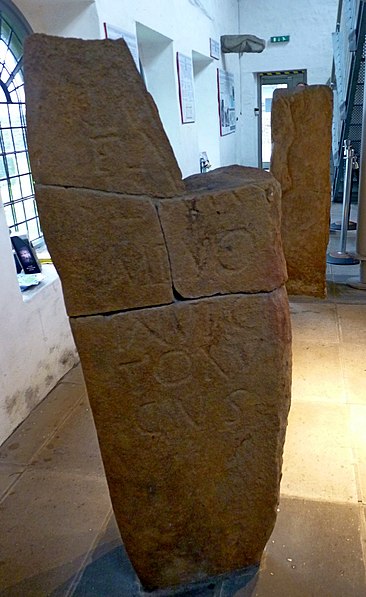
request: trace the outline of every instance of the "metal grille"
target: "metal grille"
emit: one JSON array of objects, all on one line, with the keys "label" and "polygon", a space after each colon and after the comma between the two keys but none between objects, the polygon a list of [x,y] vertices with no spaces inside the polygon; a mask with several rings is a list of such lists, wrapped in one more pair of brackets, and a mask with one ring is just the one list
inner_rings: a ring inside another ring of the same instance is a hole
[{"label": "metal grille", "polygon": [[27,233],[31,241],[36,241],[42,238],[34,194],[34,186],[30,168],[26,137],[25,104],[24,96],[23,59],[23,43],[5,14],[0,10],[0,192],[5,212],[7,223],[11,232]]},{"label": "metal grille", "polygon": [[362,54],[357,75],[357,80],[355,89],[354,100],[351,111],[350,119],[346,123],[346,138],[350,138],[351,144],[355,151],[355,155],[359,158],[361,149],[362,124],[363,104],[363,95],[365,76],[365,47],[366,41],[364,41]]},{"label": "metal grille", "polygon": [[[355,0],[348,0],[344,5],[345,13],[348,6],[348,22],[352,12],[354,21],[353,27],[354,35],[351,42],[357,41],[354,51],[350,51],[350,45],[343,43],[341,48],[335,44],[334,68],[336,77],[336,84],[333,125],[333,160],[334,168],[333,191],[333,200],[337,200],[340,192],[344,174],[343,143],[346,138],[350,140],[356,156],[360,155],[362,128],[362,114],[363,92],[365,77],[366,11],[366,4]],[[343,51],[348,52],[349,69],[347,77],[343,79],[343,73],[341,67]],[[347,14],[340,23],[347,30],[345,22]],[[344,94],[344,102],[340,96],[340,89]],[[335,40],[341,37],[341,31],[338,36],[334,36]],[[343,42],[347,39],[343,34]]]}]

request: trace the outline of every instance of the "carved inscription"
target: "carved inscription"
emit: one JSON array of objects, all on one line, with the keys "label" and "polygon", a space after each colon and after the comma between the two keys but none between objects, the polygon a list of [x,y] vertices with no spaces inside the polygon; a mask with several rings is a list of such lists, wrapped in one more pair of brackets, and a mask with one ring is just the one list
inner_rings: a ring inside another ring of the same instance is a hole
[{"label": "carved inscription", "polygon": [[[126,548],[136,569],[143,572],[142,562],[161,566],[161,553],[169,553],[166,569],[171,570],[172,549],[175,558],[196,569],[195,549],[204,558],[211,557],[215,571],[219,570],[223,540],[230,528],[229,538],[224,540],[226,554],[230,554],[230,569],[237,569],[256,559],[263,548],[273,523],[278,494],[281,453],[290,395],[289,378],[290,332],[286,292],[282,289],[260,295],[238,295],[180,302],[168,306],[137,310],[105,317],[79,318],[72,320],[73,332],[79,349],[117,519],[123,529]],[[209,541],[204,532],[208,511],[210,519]],[[258,375],[257,359],[261,359],[263,375]]]},{"label": "carved inscription", "polygon": [[[280,235],[280,186],[267,171],[233,166],[183,180],[152,99],[148,93],[123,40],[88,41],[35,35],[26,40],[25,60],[29,146],[42,225],[53,259],[61,277],[67,310],[82,363],[115,515],[130,559],[146,592],[180,585],[241,569],[258,562],[274,524],[279,488],[282,447],[290,394],[290,329],[287,297],[283,286],[286,274]],[[73,152],[68,151],[71,137]]]},{"label": "carved inscription", "polygon": [[36,192],[44,233],[56,267],[62,281],[66,305],[69,315],[81,315],[116,311],[154,304],[165,304],[173,301],[168,257],[156,210],[148,198],[140,198],[83,189],[71,189],[41,186],[37,185]]},{"label": "carved inscription", "polygon": [[[75,320],[72,324],[76,340],[83,337],[81,352],[86,342],[89,355],[83,360],[86,378],[93,379],[93,392],[98,395],[97,385],[108,382],[113,387],[110,410],[119,409],[126,403],[125,426],[143,435],[176,435],[185,426],[187,432],[199,429],[209,434],[214,428],[216,433],[240,432],[240,437],[245,437],[248,413],[260,408],[264,393],[271,409],[274,405],[273,388],[283,383],[283,373],[271,377],[271,394],[267,395],[269,384],[266,376],[258,380],[256,363],[259,352],[263,354],[267,365],[271,366],[270,360],[283,359],[278,350],[278,337],[285,335],[289,343],[289,323],[275,318],[275,325],[269,323],[285,299],[282,290],[262,296],[236,296],[183,303],[166,307],[114,315],[108,322],[101,318]],[[98,347],[101,341],[100,335],[107,338],[107,357],[102,359]]]},{"label": "carved inscription", "polygon": [[[160,121],[157,109],[136,68],[129,51],[123,40],[105,41],[58,38],[37,34],[27,37],[24,56],[27,93],[27,108],[28,142],[33,174],[37,183],[69,187],[75,187],[152,196],[177,196],[184,190],[180,172],[173,153]],[[70,152],[70,138],[73,148]]]},{"label": "carved inscription", "polygon": [[[169,253],[174,286],[183,297],[197,298],[203,296],[240,292],[257,292],[263,290],[270,291],[284,283],[286,276],[286,269],[282,251],[280,233],[280,190],[271,176],[265,173],[255,186],[250,179],[246,182],[245,177],[247,169],[243,168],[241,186],[225,190],[207,191],[192,197],[185,197],[178,201],[171,199],[161,201],[159,205],[159,213]],[[269,202],[268,192],[272,198]]]},{"label": "carved inscription", "polygon": [[170,386],[175,387],[183,383],[191,381],[192,375],[192,361],[190,356],[182,350],[173,350],[172,351],[165,353],[160,357],[158,365],[154,372],[154,375],[158,382],[165,386],[169,387]]}]

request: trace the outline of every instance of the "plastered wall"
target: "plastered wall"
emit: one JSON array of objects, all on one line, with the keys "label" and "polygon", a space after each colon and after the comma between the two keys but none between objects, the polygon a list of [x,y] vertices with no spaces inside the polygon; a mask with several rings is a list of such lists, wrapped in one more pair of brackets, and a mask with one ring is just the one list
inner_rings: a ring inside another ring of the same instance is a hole
[{"label": "plastered wall", "polygon": [[98,38],[99,34],[99,22],[94,0],[13,0],[16,5],[31,25],[34,32],[43,33],[66,37],[91,38]]},{"label": "plastered wall", "polygon": [[0,206],[0,243],[1,265],[0,306],[0,445],[47,394],[57,382],[78,360],[65,311],[60,283],[52,266],[48,266],[47,283],[43,288],[38,288],[30,294],[21,294],[18,285],[3,207]]}]

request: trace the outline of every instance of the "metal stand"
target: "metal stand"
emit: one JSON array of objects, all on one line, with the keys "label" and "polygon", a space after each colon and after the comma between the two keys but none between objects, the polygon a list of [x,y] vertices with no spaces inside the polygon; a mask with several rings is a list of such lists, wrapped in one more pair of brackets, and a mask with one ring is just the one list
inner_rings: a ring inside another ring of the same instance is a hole
[{"label": "metal stand", "polygon": [[[330,231],[340,231],[342,222],[340,221],[336,221],[330,225]],[[357,228],[357,223],[353,221],[349,221],[348,226],[348,230],[356,230]]]},{"label": "metal stand", "polygon": [[363,102],[362,129],[361,139],[360,164],[359,189],[358,196],[358,220],[356,246],[356,254],[360,261],[360,280],[350,279],[347,283],[349,285],[360,290],[366,290],[366,141],[365,137],[366,133],[366,81],[364,85]]},{"label": "metal stand", "polygon": [[341,229],[340,242],[340,246],[339,251],[329,253],[326,260],[328,264],[341,265],[353,265],[359,263],[359,260],[346,252],[347,233],[350,215],[350,207],[353,170],[358,167],[356,159],[354,155],[354,150],[351,146],[350,140],[345,140],[344,145],[345,171],[343,198],[343,203]]},{"label": "metal stand", "polygon": [[356,278],[351,278],[347,281],[347,285],[360,290],[366,290],[366,261],[360,261],[360,280],[354,279]]}]

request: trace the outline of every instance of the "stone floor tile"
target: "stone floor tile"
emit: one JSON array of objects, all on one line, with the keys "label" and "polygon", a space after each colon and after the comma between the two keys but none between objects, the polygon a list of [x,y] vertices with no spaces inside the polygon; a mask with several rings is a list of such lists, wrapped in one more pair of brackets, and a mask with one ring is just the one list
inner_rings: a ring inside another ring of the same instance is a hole
[{"label": "stone floor tile", "polygon": [[347,343],[366,344],[366,304],[361,305],[338,305],[337,308],[340,324],[341,336],[341,340]]},{"label": "stone floor tile", "polygon": [[57,433],[48,441],[38,453],[35,460],[30,464],[36,469],[50,470],[62,472],[67,472],[78,473],[99,478],[105,479],[105,475],[100,453],[99,445],[92,415],[88,399],[86,397],[77,405],[72,414],[59,429]]},{"label": "stone floor tile", "polygon": [[[335,504],[312,501],[282,498],[276,526],[267,546],[260,570],[259,577],[252,597],[360,597],[366,594],[365,572],[362,560],[362,551],[359,533],[361,511],[358,505]],[[239,591],[235,597],[243,597]]]},{"label": "stone floor tile", "polygon": [[333,344],[324,342],[320,338],[317,344],[310,342],[294,339],[293,344],[292,400],[327,402],[339,403],[346,402],[346,395],[344,382],[341,365],[339,344],[335,343]]},{"label": "stone floor tile", "polygon": [[49,394],[32,412],[22,424],[7,440],[0,448],[0,461],[17,464],[28,464],[40,448],[55,432],[76,405],[85,395],[85,389],[80,384],[58,384]]},{"label": "stone floor tile", "polygon": [[61,379],[61,383],[69,383],[80,384],[85,385],[84,382],[83,372],[82,371],[81,365],[80,363],[73,368]]},{"label": "stone floor tile", "polygon": [[321,342],[334,343],[339,342],[339,335],[336,308],[334,304],[326,303],[297,303],[291,302],[290,307],[293,336],[294,341],[298,340],[309,343],[316,343]]},{"label": "stone floor tile", "polygon": [[0,508],[1,543],[0,548],[1,571],[0,578],[0,597],[46,597],[70,579],[79,570],[99,532],[111,508],[106,482],[79,475],[30,470],[25,472],[10,494],[3,502]]},{"label": "stone floor tile", "polygon": [[340,356],[341,360],[344,378],[347,397],[347,403],[354,404],[366,405],[366,348],[365,344],[357,344],[349,342],[341,344]]},{"label": "stone floor tile", "polygon": [[360,495],[360,498],[365,505],[366,503],[366,402],[364,406],[356,405],[350,405],[350,431],[354,448],[356,464],[356,472]]},{"label": "stone floor tile", "polygon": [[348,448],[352,447],[352,440],[349,433],[350,413],[350,409],[348,405],[344,404],[330,404],[299,402],[291,405],[289,417],[289,426],[288,430],[294,435],[301,433],[301,439],[305,443],[324,449],[330,446],[334,448]]},{"label": "stone floor tile", "polygon": [[[359,498],[362,502],[363,505],[366,505],[366,459],[357,459],[356,469],[357,481],[359,493]],[[366,553],[366,537],[365,539],[365,555]],[[365,564],[366,566],[366,561]]]},{"label": "stone floor tile", "polygon": [[1,503],[2,496],[17,482],[25,467],[24,465],[9,464],[5,462],[0,462],[0,501]]},{"label": "stone floor tile", "polygon": [[350,430],[352,439],[353,447],[357,450],[358,456],[366,462],[366,405],[350,405]]},{"label": "stone floor tile", "polygon": [[349,430],[349,414],[347,406],[341,405],[294,402],[291,407],[285,445],[281,491],[285,495],[332,501],[357,502],[358,497],[354,466],[354,455]]}]

